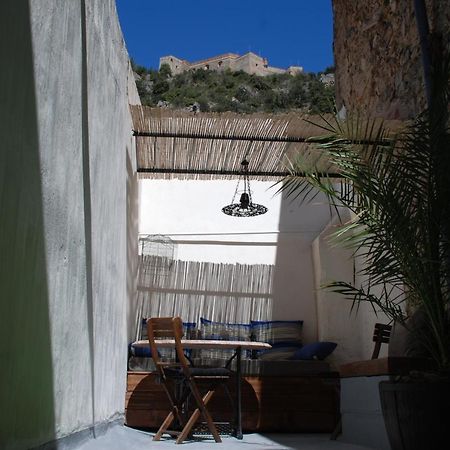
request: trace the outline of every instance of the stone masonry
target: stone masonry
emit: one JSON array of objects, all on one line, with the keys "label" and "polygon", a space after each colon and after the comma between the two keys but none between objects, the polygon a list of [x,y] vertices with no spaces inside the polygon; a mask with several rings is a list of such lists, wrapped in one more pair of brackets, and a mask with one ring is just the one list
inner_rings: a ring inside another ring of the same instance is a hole
[{"label": "stone masonry", "polygon": [[192,70],[199,69],[221,71],[228,69],[232,71],[237,71],[241,70],[247,73],[263,76],[277,74],[288,73],[292,75],[303,72],[303,68],[298,66],[291,66],[287,69],[276,68],[268,65],[268,60],[252,52],[249,52],[241,56],[233,53],[227,53],[191,63],[171,55],[160,57],[160,65],[167,64],[174,75],[181,73],[187,70]]},{"label": "stone masonry", "polygon": [[[366,111],[369,115],[395,119],[407,119],[416,115],[426,107],[420,45],[414,11],[414,6],[412,0],[366,0],[364,4],[342,0],[333,0],[334,20],[334,49],[336,65],[336,88],[338,110],[344,105],[347,111],[353,110]],[[450,49],[450,9],[448,0],[428,0],[427,5],[431,31],[440,34],[445,48]]]}]

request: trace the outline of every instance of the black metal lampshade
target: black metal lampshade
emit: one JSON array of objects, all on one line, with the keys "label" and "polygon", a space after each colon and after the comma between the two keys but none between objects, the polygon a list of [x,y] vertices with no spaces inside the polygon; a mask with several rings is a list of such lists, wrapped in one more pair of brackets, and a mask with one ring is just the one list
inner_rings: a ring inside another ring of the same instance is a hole
[{"label": "black metal lampshade", "polygon": [[[265,213],[269,210],[265,206],[253,203],[252,200],[249,180],[248,169],[249,162],[245,159],[241,163],[241,170],[242,174],[235,191],[231,204],[222,208],[222,212],[228,215],[236,217],[250,217],[260,215]],[[239,203],[234,203],[236,195],[237,195],[241,181],[243,182],[243,190],[241,194]]]}]

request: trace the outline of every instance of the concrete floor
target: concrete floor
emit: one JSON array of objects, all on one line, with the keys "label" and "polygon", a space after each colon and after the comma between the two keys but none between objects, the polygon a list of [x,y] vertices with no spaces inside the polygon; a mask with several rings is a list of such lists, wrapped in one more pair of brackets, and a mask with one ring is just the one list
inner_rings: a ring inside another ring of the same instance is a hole
[{"label": "concrete floor", "polygon": [[[330,440],[328,434],[245,434],[243,440],[238,440],[232,437],[223,437],[222,444],[217,444],[211,439],[188,441],[182,444],[187,449],[216,450],[222,449],[231,450],[308,450],[375,450],[370,448]],[[107,433],[95,439],[90,440],[79,447],[80,450],[152,450],[172,448],[184,448],[175,444],[173,438],[157,442],[151,441],[154,434],[118,425],[110,428]]]}]

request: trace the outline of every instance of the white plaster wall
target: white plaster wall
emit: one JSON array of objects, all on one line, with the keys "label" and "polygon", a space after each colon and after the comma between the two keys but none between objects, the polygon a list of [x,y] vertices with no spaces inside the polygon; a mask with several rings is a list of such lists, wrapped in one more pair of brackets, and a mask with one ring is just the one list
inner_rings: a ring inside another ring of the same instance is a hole
[{"label": "white plaster wall", "polygon": [[30,448],[119,417],[123,415],[126,372],[127,310],[135,280],[135,259],[126,256],[136,254],[137,222],[137,184],[128,101],[137,102],[137,97],[113,0],[86,0],[86,42],[83,41],[83,1],[44,0],[37,2],[20,2],[6,0],[0,6],[0,52],[2,63],[0,74],[0,129],[1,133],[0,196],[2,219],[0,238],[1,269],[0,356],[2,362],[0,430],[0,448],[5,449]]},{"label": "white plaster wall", "polygon": [[273,291],[274,299],[272,316],[274,320],[295,320],[300,319],[304,321],[302,334],[305,342],[313,342],[317,340],[317,313],[314,292],[314,281],[312,264],[311,243],[308,235],[286,233],[278,235],[277,256],[275,267]]},{"label": "white plaster wall", "polygon": [[[252,182],[253,200],[268,207],[269,211],[264,215],[248,218],[238,218],[225,215],[221,210],[223,206],[230,204],[237,185],[236,181],[223,181],[151,180],[141,179],[140,201],[141,209],[139,230],[140,234],[160,234],[169,235],[177,244],[177,258],[183,260],[229,263],[256,264],[275,264],[279,211],[281,199],[270,186],[274,183]],[[236,245],[223,245],[227,243]],[[234,201],[238,202],[239,196]]]},{"label": "white plaster wall", "polygon": [[[362,359],[370,359],[372,355],[374,347],[373,339],[373,333],[374,327],[377,322],[385,324],[389,324],[390,320],[380,309],[376,308],[375,311],[370,303],[365,303],[360,306],[358,313],[359,334],[361,337],[361,342],[360,344],[363,357]],[[360,272],[366,260],[362,256],[357,254],[355,261],[356,267],[356,286],[366,285],[367,277],[363,277]],[[379,355],[380,358],[388,356],[389,344],[382,344]],[[371,291],[374,295],[381,294],[381,286],[372,286]],[[397,293],[394,289],[393,294]],[[397,294],[401,294],[398,291]]]},{"label": "white plaster wall", "polygon": [[[312,204],[299,205],[286,199],[276,193],[277,189],[272,182],[251,181],[253,202],[265,205],[269,209],[266,214],[248,218],[237,218],[223,214],[220,208],[231,203],[238,181],[230,180],[197,181],[193,180],[159,180],[141,179],[140,184],[140,209],[139,234],[164,234],[172,238],[177,244],[177,259],[199,261],[250,264],[275,264],[277,256],[278,235],[282,234],[303,241],[308,246],[329,220],[329,210],[323,199],[319,199]],[[238,202],[239,194],[234,201]]]},{"label": "white plaster wall", "polygon": [[[311,249],[311,243],[329,221],[329,208],[321,196],[311,204],[298,206],[298,202],[292,202],[277,194],[272,182],[251,181],[254,202],[267,206],[269,210],[265,215],[248,218],[231,217],[222,213],[221,208],[231,202],[237,185],[237,180],[190,181],[184,180],[158,180],[142,179],[140,193],[140,215],[139,230],[141,234],[166,234],[177,243],[177,258],[181,260],[221,263],[266,264],[275,266],[273,284],[273,310],[269,313],[273,319],[283,320],[304,319],[304,341],[316,340],[317,334],[317,324]],[[237,194],[235,202],[240,198]]]},{"label": "white plaster wall", "polygon": [[[375,322],[389,323],[382,313],[375,314],[371,305],[363,303],[352,310],[352,301],[345,298],[341,295],[322,288],[326,284],[332,281],[345,281],[359,285],[361,278],[357,275],[363,262],[361,258],[354,259],[352,251],[334,243],[330,242],[330,237],[339,222],[336,217],[313,242],[313,254],[318,321],[319,325],[318,336],[320,340],[336,342],[338,345],[329,360],[337,366],[347,362],[370,359],[372,355],[374,344],[372,340]],[[387,346],[381,346],[380,357],[387,356]],[[342,217],[344,221],[348,219],[350,215],[343,213]]]}]

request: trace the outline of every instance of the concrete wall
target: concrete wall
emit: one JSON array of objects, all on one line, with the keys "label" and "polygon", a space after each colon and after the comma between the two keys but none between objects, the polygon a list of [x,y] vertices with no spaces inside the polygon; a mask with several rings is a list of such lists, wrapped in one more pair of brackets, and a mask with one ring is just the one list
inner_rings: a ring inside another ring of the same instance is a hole
[{"label": "concrete wall", "polygon": [[128,101],[138,102],[137,96],[113,0],[60,1],[46,0],[35,2],[4,0],[0,8],[1,95],[0,124],[1,135],[0,190],[2,221],[0,236],[1,276],[0,328],[1,332],[0,357],[2,361],[0,431],[0,448],[5,449],[30,448],[121,417],[123,413],[126,370],[127,310],[134,284],[136,267],[130,255],[136,252],[137,188]]},{"label": "concrete wall", "polygon": [[267,206],[270,210],[264,215],[248,218],[229,217],[221,212],[221,208],[231,202],[238,182],[224,180],[204,181],[157,180],[142,179],[141,184],[141,210],[139,231],[143,234],[166,234],[177,243],[177,258],[181,260],[236,264],[260,264],[273,265],[272,310],[267,312],[268,317],[281,320],[304,319],[304,341],[314,341],[317,337],[317,323],[311,250],[311,243],[330,219],[328,207],[323,198],[318,197],[315,203],[298,206],[298,202],[292,202],[277,194],[272,182],[251,181],[254,202]]}]

